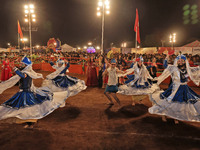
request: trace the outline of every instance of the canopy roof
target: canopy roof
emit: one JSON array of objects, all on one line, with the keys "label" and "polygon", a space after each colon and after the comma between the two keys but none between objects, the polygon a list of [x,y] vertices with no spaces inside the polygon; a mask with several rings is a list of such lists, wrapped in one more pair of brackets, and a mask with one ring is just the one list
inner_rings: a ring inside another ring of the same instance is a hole
[{"label": "canopy roof", "polygon": [[197,39],[196,41],[190,43],[183,46],[184,47],[200,47],[200,43]]},{"label": "canopy roof", "polygon": [[67,44],[64,44],[60,47],[68,49],[69,48],[74,48],[72,47],[71,46]]}]

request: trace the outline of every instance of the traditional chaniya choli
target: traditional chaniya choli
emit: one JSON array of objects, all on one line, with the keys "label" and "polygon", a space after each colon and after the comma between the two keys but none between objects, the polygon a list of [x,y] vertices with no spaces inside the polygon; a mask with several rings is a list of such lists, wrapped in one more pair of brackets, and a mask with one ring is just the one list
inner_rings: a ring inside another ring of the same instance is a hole
[{"label": "traditional chaniya choli", "polygon": [[[52,62],[50,63],[53,68],[57,70],[56,71],[48,75],[47,76],[43,83],[43,86],[47,86],[48,87],[54,92],[65,91],[69,91],[69,96],[73,96],[77,94],[83,90],[85,90],[87,87],[84,81],[74,77],[69,77],[71,76],[66,75],[66,70],[67,72],[70,65],[68,62],[65,66],[65,64],[64,60],[58,59],[55,66]],[[59,67],[59,63],[63,65],[60,67]]]},{"label": "traditional chaniya choli", "polygon": [[126,84],[119,86],[119,90],[118,93],[126,95],[146,95],[155,92],[155,90],[158,90],[159,88],[156,84],[152,84],[152,82],[153,78],[150,75],[147,69],[146,70],[146,66],[142,63],[141,67],[140,68],[137,61],[133,66],[133,67],[125,71],[127,72],[122,76],[125,76],[134,72],[134,76],[130,76],[133,78]]},{"label": "traditional chaniya choli", "polygon": [[[174,62],[174,65],[170,65],[166,68],[162,74],[162,75],[157,78],[157,84],[159,84],[170,75],[171,75],[172,79],[172,83],[166,91],[158,91],[152,94],[150,97],[153,103],[153,106],[148,109],[151,114],[155,114],[167,116],[178,120],[189,121],[195,121],[200,122],[200,95],[199,95],[192,90],[187,84],[188,80],[189,81],[188,77],[189,78],[197,85],[199,85],[200,81],[200,67],[190,67],[189,64],[184,55],[181,55],[176,58]],[[177,64],[178,59],[184,59],[186,62],[186,68],[184,69],[179,69],[178,65]]]},{"label": "traditional chaniya choli", "polygon": [[42,74],[37,73],[34,71],[32,69],[31,61],[26,57],[24,57],[22,61],[23,62],[28,65],[21,71],[16,68],[14,70],[16,74],[16,75],[12,77],[8,80],[4,82],[0,83],[0,94],[5,90],[13,86],[18,82],[20,83],[20,90],[15,95],[5,102],[0,106],[0,120],[12,117],[14,117],[25,120],[30,119],[40,119],[46,116],[52,112],[56,109],[64,105],[66,100],[69,95],[68,91],[52,93],[49,88],[45,87],[40,88],[36,88],[33,84],[32,78],[33,79],[43,78]]}]

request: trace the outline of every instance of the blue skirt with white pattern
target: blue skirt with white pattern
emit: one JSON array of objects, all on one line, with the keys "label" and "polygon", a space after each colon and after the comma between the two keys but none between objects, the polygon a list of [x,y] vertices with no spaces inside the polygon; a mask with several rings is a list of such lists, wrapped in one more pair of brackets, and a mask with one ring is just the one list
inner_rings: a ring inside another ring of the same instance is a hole
[{"label": "blue skirt with white pattern", "polygon": [[[197,102],[197,100],[199,100],[200,99],[200,95],[196,94],[188,85],[180,85],[179,89],[178,90],[172,100],[174,102],[178,102],[182,103],[183,102],[187,103],[191,103],[193,104]],[[169,88],[167,90],[160,94],[160,98],[163,99],[164,99],[171,95],[173,86],[173,84],[171,84]]]},{"label": "blue skirt with white pattern", "polygon": [[[49,100],[47,101],[51,100],[50,96],[51,95],[47,94],[44,96],[40,95],[36,93],[34,93],[30,91],[21,91],[17,93],[11,98],[2,104],[3,106],[10,107],[16,109],[18,109],[31,106],[38,104],[44,103],[42,102]],[[51,96],[53,95],[52,93]],[[44,90],[43,92],[45,92]]]}]

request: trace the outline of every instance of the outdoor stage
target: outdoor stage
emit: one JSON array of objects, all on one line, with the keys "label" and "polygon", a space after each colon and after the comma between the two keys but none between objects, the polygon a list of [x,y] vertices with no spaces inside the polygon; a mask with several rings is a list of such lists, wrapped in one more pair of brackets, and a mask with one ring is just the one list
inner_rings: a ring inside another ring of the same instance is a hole
[{"label": "outdoor stage", "polygon": [[[162,122],[161,117],[154,115],[150,115],[147,110],[151,105],[148,97],[143,100],[143,104],[138,104],[134,106],[131,106],[132,102],[131,96],[118,95],[121,102],[121,106],[115,103],[115,104],[112,108],[105,104],[108,102],[103,93],[105,89],[93,88],[89,87],[84,91],[75,96],[68,98],[65,108],[59,108],[51,114],[44,118],[38,121],[33,130],[22,129],[24,125],[12,124],[16,119],[0,120],[0,149],[4,149],[8,150],[13,149],[47,150],[64,149],[95,149],[125,149],[142,150],[146,149],[151,150],[172,150],[176,149],[187,150],[192,149],[196,150],[199,149],[200,141],[200,123],[182,122],[176,125],[171,118],[166,123]],[[0,103],[2,103],[16,93],[19,87],[15,86],[0,95]],[[69,75],[77,77],[85,80],[87,76],[69,73]],[[34,80],[34,84],[39,87],[42,83],[42,79]],[[200,88],[196,87],[192,88],[200,95]],[[45,76],[51,72],[38,71]],[[167,85],[161,84],[161,88],[167,88]]]}]

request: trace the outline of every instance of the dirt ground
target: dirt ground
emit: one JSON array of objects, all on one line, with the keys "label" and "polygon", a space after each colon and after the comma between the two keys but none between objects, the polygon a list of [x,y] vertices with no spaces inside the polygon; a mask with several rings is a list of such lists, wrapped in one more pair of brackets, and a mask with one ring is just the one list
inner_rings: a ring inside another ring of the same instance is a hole
[{"label": "dirt ground", "polygon": [[[24,124],[14,124],[15,118],[0,121],[0,150],[56,150],[85,149],[99,150],[100,149],[114,149],[149,150],[195,150],[200,150],[200,123],[182,122],[178,124],[174,124],[173,119],[169,118],[166,123],[162,121],[160,116],[152,115],[148,114],[148,109],[151,105],[148,97],[144,98],[141,104],[136,104],[133,108],[132,103],[132,97],[117,94],[121,102],[121,107],[116,102],[114,106],[110,107],[105,104],[108,102],[103,93],[105,89],[87,87],[88,88],[75,96],[68,98],[66,102],[66,107],[58,109],[46,117],[38,121],[33,130],[28,130],[23,128]],[[0,103],[2,103],[10,98],[18,91],[18,87],[16,86],[7,90],[2,94],[0,96]],[[34,80],[34,84],[39,87],[42,83],[42,79]],[[85,80],[86,76],[74,74],[68,74]],[[192,88],[199,94],[200,94],[200,88]],[[41,72],[45,76],[50,72]],[[161,85],[162,88],[166,88],[166,85]]]}]

